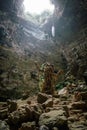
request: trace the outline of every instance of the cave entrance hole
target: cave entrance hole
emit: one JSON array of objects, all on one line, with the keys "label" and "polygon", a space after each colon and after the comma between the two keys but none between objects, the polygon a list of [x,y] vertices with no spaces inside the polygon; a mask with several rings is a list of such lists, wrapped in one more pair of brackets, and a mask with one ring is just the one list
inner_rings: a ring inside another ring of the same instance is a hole
[{"label": "cave entrance hole", "polygon": [[24,3],[24,12],[25,18],[28,20],[32,20],[30,21],[35,22],[39,24],[43,24],[49,17],[51,17],[54,11],[54,6],[51,2],[50,0],[24,0],[23,5]]}]

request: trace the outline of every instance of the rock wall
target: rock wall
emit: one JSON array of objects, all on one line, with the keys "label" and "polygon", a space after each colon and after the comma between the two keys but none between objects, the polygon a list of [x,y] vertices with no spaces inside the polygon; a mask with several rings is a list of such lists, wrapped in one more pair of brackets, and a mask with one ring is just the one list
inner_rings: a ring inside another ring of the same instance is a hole
[{"label": "rock wall", "polygon": [[10,1],[6,0],[0,0],[0,10],[8,12],[13,13],[19,14],[22,13],[23,5],[22,7],[23,0],[8,0]]},{"label": "rock wall", "polygon": [[[87,12],[86,5],[86,1],[78,1],[72,0],[74,1],[68,1],[68,0],[59,4],[60,5],[61,4],[60,8],[59,9],[57,2],[55,7],[54,16],[48,20],[48,23],[43,27],[50,31],[49,26],[51,28],[53,21],[56,29],[56,34],[55,41],[52,41],[52,39],[42,40],[40,38],[42,34],[41,30],[39,30],[37,26],[29,21],[27,21],[22,18],[17,16],[17,15],[20,10],[19,5],[21,8],[21,5],[22,1],[14,1],[10,0],[6,2],[7,1],[1,0],[0,9],[0,38],[1,36],[0,43],[0,89],[1,93],[0,98],[4,100],[8,98],[14,98],[18,96],[18,99],[23,93],[24,97],[25,97],[33,91],[31,90],[33,90],[35,94],[37,90],[38,92],[38,79],[32,79],[30,75],[32,71],[37,75],[37,69],[35,68],[34,61],[37,60],[40,66],[44,62],[48,61],[53,64],[54,64],[56,69],[59,70],[60,68],[64,70],[65,74],[68,70],[68,74],[71,74],[80,79],[83,78],[83,74],[87,69],[87,36],[87,20],[86,16]],[[14,94],[10,95],[11,92],[14,92]],[[38,38],[37,36],[38,33]],[[29,90],[28,92],[26,91]]]},{"label": "rock wall", "polygon": [[53,4],[55,5],[54,18],[54,22],[56,33],[56,41],[58,44],[60,40],[61,45],[63,45],[62,49],[65,56],[68,62],[68,66],[70,70],[73,75],[81,78],[85,71],[87,71],[87,58],[86,60],[87,52],[86,54],[87,48],[86,44],[87,40],[87,31],[86,33],[87,27],[87,17],[86,19],[87,13],[87,1],[85,0],[84,1],[80,0],[62,0],[63,1],[57,0],[52,0]]}]

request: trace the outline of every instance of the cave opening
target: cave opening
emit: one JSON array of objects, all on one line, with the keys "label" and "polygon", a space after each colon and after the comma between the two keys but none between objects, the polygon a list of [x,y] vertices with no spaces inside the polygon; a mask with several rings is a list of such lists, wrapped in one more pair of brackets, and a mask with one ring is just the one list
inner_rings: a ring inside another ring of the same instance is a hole
[{"label": "cave opening", "polygon": [[43,0],[36,0],[38,1],[32,0],[24,0],[23,4],[24,6],[24,15],[25,19],[26,19],[33,22],[37,24],[43,24],[47,19],[51,17],[54,11],[54,6],[51,2],[50,0],[44,0],[44,3]]}]

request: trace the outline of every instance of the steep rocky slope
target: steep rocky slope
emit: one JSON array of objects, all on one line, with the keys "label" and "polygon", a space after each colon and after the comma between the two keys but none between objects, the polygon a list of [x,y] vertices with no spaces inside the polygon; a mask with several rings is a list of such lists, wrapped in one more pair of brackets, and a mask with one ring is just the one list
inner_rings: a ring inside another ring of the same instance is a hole
[{"label": "steep rocky slope", "polygon": [[[0,21],[1,19],[0,28],[0,38],[1,36],[0,43],[0,86],[0,91],[1,89],[0,97],[2,101],[2,99],[4,100],[8,98],[15,98],[23,96],[21,94],[28,89],[33,91],[32,88],[32,86],[35,90],[34,93],[37,89],[36,85],[37,87],[38,85],[37,80],[32,80],[31,77],[31,72],[37,73],[37,70],[35,66],[34,61],[38,61],[38,64],[42,64],[43,62],[48,61],[52,63],[58,64],[59,63],[56,63],[57,60],[54,53],[54,48],[55,50],[54,43],[51,41],[45,40],[44,36],[44,32],[41,31],[38,27],[38,26],[33,23],[29,21],[27,21],[11,12],[10,13],[2,12],[1,10],[0,15]],[[13,90],[14,92],[11,96],[10,94]]]}]

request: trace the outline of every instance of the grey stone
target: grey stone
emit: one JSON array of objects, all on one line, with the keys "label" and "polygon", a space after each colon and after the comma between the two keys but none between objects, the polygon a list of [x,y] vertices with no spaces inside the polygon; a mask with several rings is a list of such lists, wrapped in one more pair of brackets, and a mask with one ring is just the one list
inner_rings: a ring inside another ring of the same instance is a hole
[{"label": "grey stone", "polygon": [[52,129],[52,127],[64,128],[63,127],[66,129],[67,127],[67,119],[65,115],[66,115],[66,112],[62,110],[53,110],[47,113],[43,113],[40,117],[39,120],[39,124],[40,126],[45,125],[50,128]]},{"label": "grey stone", "polygon": [[0,130],[10,130],[9,127],[5,121],[0,120]]}]

